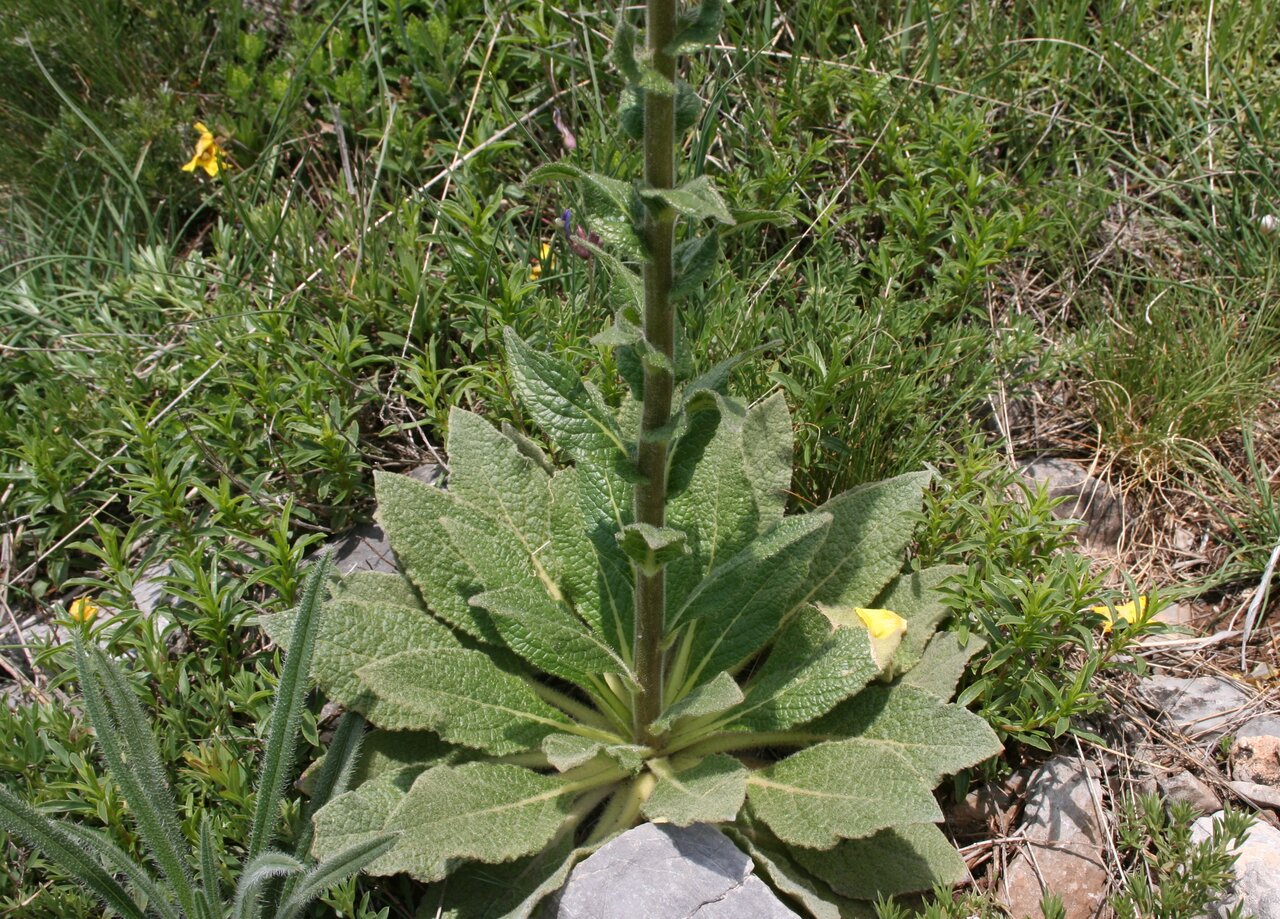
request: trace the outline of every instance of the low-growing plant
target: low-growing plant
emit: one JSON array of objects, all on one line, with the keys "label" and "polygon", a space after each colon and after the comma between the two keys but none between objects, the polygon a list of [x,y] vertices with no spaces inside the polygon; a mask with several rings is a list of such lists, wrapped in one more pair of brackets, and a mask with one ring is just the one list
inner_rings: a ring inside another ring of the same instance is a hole
[{"label": "low-growing plant", "polygon": [[[1122,798],[1117,829],[1118,849],[1127,866],[1123,887],[1110,901],[1118,919],[1192,919],[1203,914],[1233,880],[1236,853],[1253,823],[1253,818],[1241,811],[1228,810],[1215,820],[1208,834],[1197,840],[1191,830],[1196,816],[1193,806],[1178,801],[1167,805],[1157,794]],[[1234,919],[1243,917],[1243,904],[1237,904],[1227,915]]]},{"label": "low-growing plant", "polygon": [[[678,222],[736,227],[779,215],[731,212],[705,174],[676,183],[675,139],[693,120],[696,97],[676,76],[676,54],[712,39],[719,25],[718,1],[679,13],[673,0],[650,0],[646,48],[624,20],[616,32],[614,58],[627,80],[622,126],[644,139],[645,179],[634,184],[556,163],[533,176],[580,180],[600,246],[583,240],[610,276],[619,311],[598,343],[612,348],[629,389],[614,408],[572,367],[506,331],[512,389],[569,465],[561,468],[529,436],[455,407],[449,418],[447,491],[389,473],[376,478],[378,513],[404,574],[355,573],[344,579],[325,611],[315,657],[316,680],[331,698],[375,724],[364,783],[316,812],[314,851],[321,858],[390,831],[400,835],[370,872],[440,882],[440,906],[455,915],[526,916],[583,854],[642,820],[723,824],[776,886],[818,918],[863,908],[873,899],[957,881],[965,864],[935,823],[942,817],[932,792],[940,778],[999,753],[998,738],[980,718],[948,702],[969,653],[951,634],[933,634],[947,611],[937,587],[955,568],[911,568],[905,558],[930,474],[910,473],[839,495],[808,514],[785,515],[792,472],[792,420],[780,393],[747,407],[724,392],[737,357],[692,380],[675,322],[674,300],[693,291],[716,263],[719,230],[674,241]],[[287,615],[267,627],[279,641],[293,628]]]},{"label": "low-growing plant", "polygon": [[[73,639],[83,703],[106,766],[134,817],[150,859],[137,861],[102,832],[74,822],[56,823],[0,785],[0,827],[40,852],[119,915],[131,919],[158,916],[164,919],[254,919],[270,899],[271,915],[284,919],[296,918],[320,895],[387,851],[393,840],[389,834],[377,835],[336,852],[315,864],[306,858],[311,828],[305,826],[296,842],[299,857],[269,848],[276,834],[284,791],[291,774],[308,691],[308,670],[320,625],[318,609],[329,564],[323,558],[309,575],[294,621],[289,653],[277,689],[253,806],[251,835],[232,898],[223,899],[223,854],[207,814],[202,818],[196,852],[184,851],[173,789],[165,776],[159,749],[131,686],[118,666],[98,646],[77,633]],[[315,782],[309,808],[314,809],[347,790],[360,744],[364,721],[351,713],[340,722]]]}]

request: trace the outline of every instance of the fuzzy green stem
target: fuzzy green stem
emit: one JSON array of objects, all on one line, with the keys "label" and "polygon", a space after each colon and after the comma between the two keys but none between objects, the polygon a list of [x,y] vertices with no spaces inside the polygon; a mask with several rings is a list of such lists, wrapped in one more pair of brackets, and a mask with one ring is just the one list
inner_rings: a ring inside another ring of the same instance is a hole
[{"label": "fuzzy green stem", "polygon": [[652,792],[657,782],[657,776],[647,771],[637,776],[624,787],[617,790],[602,814],[599,821],[586,842],[587,846],[604,841],[615,833],[628,829],[635,823],[641,808]]},{"label": "fuzzy green stem", "polygon": [[[644,361],[643,404],[638,459],[639,480],[635,493],[635,520],[658,527],[665,526],[668,445],[666,429],[670,420],[673,391],[675,320],[672,299],[675,213],[668,207],[648,207],[643,231],[648,255],[644,268],[644,336],[650,348],[666,358],[665,367],[650,357]],[[651,744],[650,725],[660,714],[663,700],[663,644],[666,602],[664,570],[649,575],[637,569],[635,593],[635,657],[638,687],[633,723],[636,739]],[[663,189],[675,187],[675,96],[649,91],[644,96],[644,181],[649,187]],[[648,0],[646,15],[647,43],[655,70],[674,83],[675,58],[664,52],[676,35],[677,0]]]}]

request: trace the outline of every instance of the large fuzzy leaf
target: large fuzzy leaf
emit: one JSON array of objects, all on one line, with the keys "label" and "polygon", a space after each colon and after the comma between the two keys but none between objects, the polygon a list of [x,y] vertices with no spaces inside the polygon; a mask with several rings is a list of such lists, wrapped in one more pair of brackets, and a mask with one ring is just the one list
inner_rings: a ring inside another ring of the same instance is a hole
[{"label": "large fuzzy leaf", "polygon": [[506,862],[542,849],[552,838],[568,816],[574,790],[558,776],[540,774],[516,766],[478,762],[454,766],[438,766],[421,774],[387,821],[387,829],[405,831],[394,851],[409,865],[408,872],[423,882],[439,880],[447,874],[452,860],[459,859],[493,863]]},{"label": "large fuzzy leaf", "polygon": [[797,901],[813,919],[853,919],[858,914],[845,912],[846,904],[829,888],[794,863],[788,854],[776,845],[767,846],[754,836],[729,828],[724,832],[751,857],[756,867],[775,889]]},{"label": "large fuzzy leaf", "polygon": [[901,682],[929,693],[945,702],[951,700],[969,661],[981,650],[985,643],[977,636],[970,634],[965,644],[961,644],[958,634],[953,632],[938,632],[930,641],[917,665],[903,676]]},{"label": "large fuzzy leaf", "polygon": [[855,741],[823,743],[799,752],[749,777],[748,796],[752,809],[780,839],[791,844],[816,848],[829,848],[842,839],[865,837],[891,825],[940,821],[943,817],[931,793],[933,783],[927,784],[906,758],[883,746]]},{"label": "large fuzzy leaf", "polygon": [[632,570],[615,537],[621,526],[614,530],[607,521],[595,517],[590,525],[584,512],[582,473],[577,469],[566,469],[556,473],[552,480],[553,510],[550,554],[554,558],[563,597],[579,616],[617,652],[627,659],[633,620],[633,591]]},{"label": "large fuzzy leaf", "polygon": [[1000,752],[1002,748],[996,735],[982,718],[957,705],[946,703],[929,693],[911,686],[872,686],[840,706],[812,726],[815,736],[851,737],[849,744],[879,747],[887,753],[902,757],[932,788],[944,776],[976,764]]},{"label": "large fuzzy leaf", "polygon": [[834,629],[826,616],[809,605],[795,616],[779,637],[765,663],[748,688],[745,701],[734,714],[732,728],[759,731],[783,730],[819,717],[862,689],[878,672],[867,630],[857,628]]},{"label": "large fuzzy leaf", "polygon": [[907,621],[907,627],[889,665],[890,673],[901,673],[915,666],[922,652],[939,625],[950,612],[944,596],[938,588],[949,578],[965,569],[960,566],[937,566],[904,574],[894,579],[870,606],[892,610]]},{"label": "large fuzzy leaf", "polygon": [[814,557],[805,590],[797,597],[797,605],[810,602],[833,606],[870,607],[885,586],[901,569],[915,526],[915,515],[921,507],[924,489],[930,478],[929,473],[912,473],[860,487],[831,499],[815,511],[832,516],[832,521],[824,543]]},{"label": "large fuzzy leaf", "polygon": [[[423,769],[410,767],[381,775],[334,799],[317,812],[313,820],[314,829],[312,855],[321,860],[332,857],[354,845],[373,841],[385,833],[388,820]],[[414,866],[404,853],[410,833],[399,836],[394,847],[364,869],[370,874],[384,876],[407,872]]]},{"label": "large fuzzy leaf", "polygon": [[546,569],[546,551],[550,538],[551,502],[550,477],[542,467],[523,452],[518,444],[478,415],[455,407],[450,414],[448,446],[450,461],[449,487],[459,498],[515,538],[550,596],[558,597],[559,591]]},{"label": "large fuzzy leaf", "polygon": [[488,609],[496,628],[511,649],[522,658],[545,673],[561,677],[589,690],[604,673],[627,673],[627,667],[604,641],[561,604],[553,601],[543,593],[519,588],[504,588],[476,595],[470,602]]},{"label": "large fuzzy leaf", "polygon": [[793,455],[793,441],[792,420],[783,394],[779,391],[750,408],[744,420],[742,434],[743,456],[758,513],[760,531],[766,530],[782,518],[791,488]]},{"label": "large fuzzy leaf", "polygon": [[643,815],[651,821],[671,823],[678,826],[688,826],[695,823],[716,823],[733,821],[741,808],[745,797],[748,771],[736,758],[722,754],[712,754],[683,771],[662,776],[642,808]]},{"label": "large fuzzy leaf", "polygon": [[670,526],[686,533],[689,554],[667,566],[669,608],[677,608],[704,577],[718,565],[726,563],[762,531],[752,485],[745,466],[741,425],[729,425],[720,411],[705,410],[692,413],[685,433],[674,445],[668,489],[667,521]]},{"label": "large fuzzy leaf", "polygon": [[698,686],[681,699],[666,709],[652,725],[654,730],[660,732],[666,731],[682,720],[698,718],[727,711],[743,701],[744,695],[736,680],[728,672],[722,672],[707,682]]},{"label": "large fuzzy leaf", "polygon": [[455,545],[443,523],[444,519],[459,512],[458,502],[447,492],[405,476],[375,472],[375,491],[377,499],[377,519],[388,536],[404,573],[421,594],[431,610],[446,622],[476,637],[497,640],[482,613],[469,605],[466,599],[481,589],[474,570],[468,559]]},{"label": "large fuzzy leaf", "polygon": [[822,513],[786,518],[768,533],[752,542],[729,562],[716,568],[693,592],[683,607],[676,612],[673,625],[683,625],[692,630],[690,684],[706,680],[725,670],[733,669],[762,647],[774,633],[790,599],[802,585],[813,554],[823,542],[831,519]]},{"label": "large fuzzy leaf", "polygon": [[568,724],[567,717],[541,700],[523,679],[499,669],[485,653],[459,648],[403,652],[360,668],[356,677],[378,698],[386,728],[435,731],[447,741],[501,755],[536,748],[543,738]]},{"label": "large fuzzy leaf", "polygon": [[884,830],[867,838],[844,841],[827,850],[797,848],[792,851],[796,861],[831,886],[836,893],[847,897],[868,900],[930,890],[936,885],[950,887],[962,880],[967,872],[966,865],[954,846],[936,826],[926,823],[907,825]]},{"label": "large fuzzy leaf", "polygon": [[[362,577],[363,582],[354,589],[339,589],[337,598],[324,606],[311,667],[313,678],[329,698],[348,709],[357,711],[379,726],[393,728],[404,727],[394,709],[380,702],[357,678],[356,671],[369,664],[403,651],[460,647],[449,629],[434,619],[419,606],[401,606],[386,600],[366,601],[360,597],[375,594],[398,595],[391,581],[372,581]],[[291,611],[273,616],[265,625],[266,631],[274,639],[292,628],[295,612]],[[384,592],[374,590],[375,586],[392,588]]]}]

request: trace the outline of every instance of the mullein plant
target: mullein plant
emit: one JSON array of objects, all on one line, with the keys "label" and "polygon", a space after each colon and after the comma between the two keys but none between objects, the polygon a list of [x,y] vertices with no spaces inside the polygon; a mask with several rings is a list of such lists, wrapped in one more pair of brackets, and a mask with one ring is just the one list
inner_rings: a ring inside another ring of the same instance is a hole
[{"label": "mullein plant", "polygon": [[[276,692],[260,770],[250,836],[234,889],[224,890],[222,874],[223,853],[207,814],[202,818],[194,851],[184,843],[173,790],[166,777],[157,744],[134,692],[118,666],[98,646],[78,633],[73,636],[77,672],[85,711],[110,776],[118,783],[150,858],[139,862],[102,831],[73,823],[53,821],[0,786],[0,828],[40,852],[52,864],[82,884],[115,914],[128,919],[257,919],[264,916],[297,919],[321,895],[391,849],[393,833],[371,834],[357,843],[332,852],[317,863],[305,855],[312,839],[309,821],[298,837],[294,856],[273,848],[285,788],[290,778],[308,692],[308,667],[319,631],[318,609],[329,567],[323,558],[310,573],[293,624],[290,647]],[[347,713],[335,731],[323,768],[316,774],[307,816],[346,790],[356,765],[364,724],[359,715]]]},{"label": "mullein plant", "polygon": [[[614,407],[573,368],[506,331],[505,342],[513,388],[564,464],[524,434],[455,408],[449,418],[447,490],[389,473],[377,476],[378,517],[394,548],[402,574],[358,573],[342,579],[325,610],[312,669],[327,696],[372,722],[360,785],[317,810],[313,850],[319,859],[393,832],[396,842],[368,870],[433,882],[434,907],[453,917],[528,916],[583,856],[640,821],[718,824],[754,858],[764,876],[816,918],[860,915],[877,899],[960,880],[966,865],[935,824],[942,818],[932,791],[941,778],[1001,752],[986,722],[949,700],[973,648],[936,629],[946,613],[938,587],[956,568],[913,569],[906,555],[929,475],[911,474],[857,488],[805,514],[785,514],[792,471],[792,421],[780,394],[746,406],[725,393],[734,359],[694,379],[684,369],[674,304],[696,291],[716,265],[721,232],[778,215],[731,211],[706,175],[677,176],[676,141],[697,119],[697,97],[676,75],[677,56],[715,39],[721,12],[718,0],[682,12],[672,0],[649,0],[645,38],[624,21],[618,27],[613,58],[626,81],[622,127],[644,141],[644,178],[632,183],[554,163],[531,177],[580,182],[591,236],[575,238],[609,274],[618,312],[596,343],[613,349],[630,394]],[[267,630],[283,641],[292,623],[282,615]]]}]

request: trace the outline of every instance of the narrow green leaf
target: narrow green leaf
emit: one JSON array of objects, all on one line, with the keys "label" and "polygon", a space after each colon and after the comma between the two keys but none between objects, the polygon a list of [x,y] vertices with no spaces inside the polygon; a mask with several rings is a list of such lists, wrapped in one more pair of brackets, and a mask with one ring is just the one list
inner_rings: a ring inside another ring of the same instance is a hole
[{"label": "narrow green leaf", "polygon": [[504,588],[479,594],[470,601],[489,610],[496,627],[511,650],[543,672],[566,679],[585,689],[591,689],[602,675],[607,673],[628,674],[628,668],[603,639],[593,632],[561,604],[552,602],[545,594],[519,588]]},{"label": "narrow green leaf", "polygon": [[716,823],[732,821],[737,815],[745,799],[748,770],[734,757],[723,754],[713,754],[698,761],[692,766],[679,772],[662,775],[642,808],[642,814],[651,821],[671,823],[678,826],[687,826],[697,823]]},{"label": "narrow green leaf", "polygon": [[775,632],[790,599],[804,582],[811,558],[824,539],[832,519],[823,513],[785,518],[772,531],[755,540],[728,562],[718,567],[696,588],[676,615],[674,624],[692,628],[690,686],[710,678],[724,670],[731,670],[761,648]]},{"label": "narrow green leaf", "polygon": [[660,717],[653,722],[652,729],[660,733],[668,731],[681,721],[719,714],[729,710],[743,701],[744,695],[735,679],[727,672],[721,672],[710,680],[698,686],[682,698],[664,710]]},{"label": "narrow green leaf", "polygon": [[709,176],[701,175],[672,189],[640,188],[639,195],[648,201],[658,202],[673,209],[682,216],[698,219],[713,219],[723,224],[733,225],[734,218]]},{"label": "narrow green leaf", "polygon": [[206,812],[201,819],[199,834],[199,858],[201,867],[200,882],[200,892],[210,919],[221,919],[222,913],[221,879],[216,848],[210,817]]},{"label": "narrow green leaf", "polygon": [[276,919],[295,919],[315,900],[331,888],[357,873],[390,850],[398,838],[393,834],[384,834],[378,837],[354,844],[324,860],[306,872],[277,911]]},{"label": "narrow green leaf", "polygon": [[304,871],[304,864],[291,856],[277,851],[266,851],[247,863],[238,880],[232,906],[232,916],[236,919],[253,919],[258,915],[264,886],[274,878],[297,876]]},{"label": "narrow green leaf", "polygon": [[869,687],[814,724],[811,729],[815,735],[854,738],[847,743],[877,746],[905,760],[932,788],[944,776],[976,764],[999,753],[1003,749],[996,735],[983,719],[960,706],[946,703],[925,691],[904,685]]},{"label": "narrow green leaf", "polygon": [[562,713],[541,701],[524,680],[498,668],[485,653],[464,649],[439,649],[428,651],[407,651],[362,667],[356,676],[393,712],[396,729],[432,729],[447,741],[501,755],[536,748],[544,737],[570,723]]},{"label": "narrow green leaf", "polygon": [[275,692],[270,723],[258,777],[247,859],[252,860],[270,845],[278,824],[280,804],[287,784],[291,779],[294,759],[309,687],[310,667],[321,625],[320,606],[325,590],[325,582],[331,571],[331,559],[322,555],[311,567],[304,583],[287,653]]},{"label": "narrow green leaf", "polygon": [[84,704],[108,769],[136,818],[139,832],[183,909],[194,914],[198,903],[188,854],[184,849],[172,790],[165,775],[157,745],[140,704],[118,668],[97,645],[87,645],[75,635],[74,648]]},{"label": "narrow green leaf", "polygon": [[791,844],[816,848],[829,848],[842,839],[866,837],[884,828],[905,823],[926,823],[943,819],[929,786],[906,759],[885,748],[855,741],[825,743],[805,749],[749,777],[747,794],[754,811],[780,839]]},{"label": "narrow green leaf", "polygon": [[967,876],[967,867],[955,847],[934,824],[922,823],[890,828],[866,838],[843,841],[828,850],[794,849],[794,857],[799,863],[831,886],[837,894],[857,899],[872,900],[931,890],[934,886],[952,887]]},{"label": "narrow green leaf", "polygon": [[[124,876],[131,888],[145,898],[148,908],[164,919],[183,919],[182,914],[170,891],[166,890],[151,876],[146,867],[116,845],[104,832],[72,822],[68,821],[58,824],[57,828],[97,859],[112,874]],[[0,828],[5,825],[0,818]]]},{"label": "narrow green leaf", "polygon": [[313,832],[312,819],[317,811],[333,798],[346,792],[359,765],[365,721],[356,711],[346,711],[334,731],[328,748],[324,753],[319,770],[303,812],[303,822],[294,844],[294,851],[305,853],[309,851]]},{"label": "narrow green leaf", "polygon": [[145,919],[144,913],[119,883],[87,852],[61,828],[12,794],[8,789],[0,784],[0,828],[37,850],[87,889],[106,905],[128,919]]},{"label": "narrow green leaf", "polygon": [[901,683],[925,691],[945,702],[951,699],[969,662],[986,644],[976,635],[969,634],[967,644],[961,646],[959,636],[953,632],[938,632],[930,641],[918,663],[902,677]]},{"label": "narrow green leaf", "polygon": [[484,763],[471,763],[458,766],[439,766],[422,773],[388,820],[387,829],[407,831],[396,849],[414,877],[429,882],[442,879],[455,859],[466,859],[492,863],[508,861],[538,851],[550,841],[567,818],[573,799],[573,787],[556,775],[543,775],[515,766]]},{"label": "narrow green leaf", "polygon": [[879,671],[873,656],[868,633],[865,629],[833,629],[828,619],[810,605],[800,612],[782,632],[768,658],[748,688],[744,704],[735,712],[731,728],[758,731],[784,730],[822,716],[838,704],[861,690]]}]

